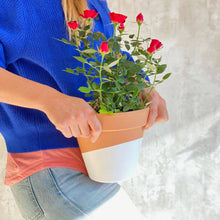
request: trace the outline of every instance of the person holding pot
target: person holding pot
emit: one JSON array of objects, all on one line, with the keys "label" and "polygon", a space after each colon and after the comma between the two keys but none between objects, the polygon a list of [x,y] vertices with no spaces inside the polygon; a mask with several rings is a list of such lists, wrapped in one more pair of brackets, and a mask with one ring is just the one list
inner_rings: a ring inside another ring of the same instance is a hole
[{"label": "person holding pot", "polygon": [[[15,1],[6,0],[0,2],[0,131],[5,139],[8,153],[5,180],[5,184],[10,187],[21,214],[26,219],[37,219],[54,220],[63,219],[67,220],[74,219],[125,219],[126,217],[138,219],[144,219],[119,184],[115,183],[99,183],[91,180],[88,176],[78,145],[76,137],[83,137],[90,138],[94,143],[98,138],[102,129],[99,121],[93,108],[88,104],[87,99],[76,89],[85,83],[82,77],[62,72],[61,70],[67,66],[72,67],[77,64],[72,62],[72,56],[78,53],[69,45],[62,44],[52,38],[68,38],[68,28],[65,24],[70,20],[82,21],[80,15],[87,8],[96,10],[100,14],[95,23],[95,28],[109,37],[110,35],[109,27],[104,24],[110,24],[109,11],[106,1],[100,0],[63,0]],[[163,122],[169,120],[165,101],[161,97],[155,89],[147,100],[152,102],[150,106],[150,112],[145,129],[147,129],[157,122]]]}]

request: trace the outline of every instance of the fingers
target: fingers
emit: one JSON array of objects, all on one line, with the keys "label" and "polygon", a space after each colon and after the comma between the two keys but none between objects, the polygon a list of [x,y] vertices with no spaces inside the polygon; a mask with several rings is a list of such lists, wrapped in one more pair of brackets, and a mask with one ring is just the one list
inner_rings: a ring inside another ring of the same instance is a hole
[{"label": "fingers", "polygon": [[101,125],[97,117],[96,118],[96,113],[94,109],[90,106],[88,102],[80,98],[70,96],[60,93],[60,97],[59,95],[58,98],[50,99],[54,102],[49,102],[47,106],[45,107],[44,112],[48,118],[58,131],[59,130],[66,138],[77,137],[84,137],[88,138],[91,134],[94,142],[96,141],[101,132]]},{"label": "fingers", "polygon": [[75,126],[77,130],[76,129],[77,135],[78,136],[73,135],[76,137],[77,137],[81,136],[86,138],[90,136],[90,128],[87,121],[87,117],[84,114],[80,113],[76,115],[75,118],[75,119],[72,124],[76,124],[76,126]]},{"label": "fingers", "polygon": [[94,143],[98,138],[101,132],[101,124],[98,119],[94,113],[86,116],[81,113],[74,117],[71,118],[73,119],[69,122],[68,127],[66,124],[65,128],[63,127],[61,131],[64,135],[65,137],[69,138],[73,136],[76,137],[82,137],[87,138],[91,136],[91,141]]},{"label": "fingers", "polygon": [[164,101],[162,98],[161,103],[158,107],[158,116],[155,121],[156,123],[160,123],[168,121],[169,119],[168,113],[165,100]]},{"label": "fingers", "polygon": [[144,129],[149,129],[154,123],[158,115],[158,110],[157,108],[158,106],[154,104],[151,104],[151,105],[148,117],[146,127],[145,125]]},{"label": "fingers", "polygon": [[73,135],[71,130],[69,126],[68,127],[68,123],[64,122],[60,123],[57,123],[55,127],[56,127],[56,129],[60,131],[66,138],[71,138]]},{"label": "fingers", "polygon": [[148,117],[146,126],[144,128],[145,130],[148,129],[156,123],[160,123],[168,121],[168,113],[165,100],[159,96],[158,97],[160,98],[155,98],[151,104],[150,106],[150,110],[149,115]]},{"label": "fingers", "polygon": [[88,122],[92,130],[91,133],[91,141],[94,143],[98,138],[100,134],[102,129],[101,124],[97,117],[94,115],[88,118]]},{"label": "fingers", "polygon": [[66,138],[71,138],[73,136],[72,133],[71,129],[67,126],[64,127],[59,129],[57,128],[60,132],[61,131]]}]

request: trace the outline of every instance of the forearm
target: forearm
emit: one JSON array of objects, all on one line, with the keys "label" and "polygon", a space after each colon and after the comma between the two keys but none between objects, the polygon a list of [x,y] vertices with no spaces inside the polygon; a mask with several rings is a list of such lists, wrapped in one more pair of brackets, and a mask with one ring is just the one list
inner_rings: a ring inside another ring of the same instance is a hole
[{"label": "forearm", "polygon": [[59,93],[58,91],[50,87],[33,81],[22,77],[12,73],[2,68],[0,68],[0,102],[1,102],[22,107],[37,109],[43,111],[47,99],[49,99]]}]

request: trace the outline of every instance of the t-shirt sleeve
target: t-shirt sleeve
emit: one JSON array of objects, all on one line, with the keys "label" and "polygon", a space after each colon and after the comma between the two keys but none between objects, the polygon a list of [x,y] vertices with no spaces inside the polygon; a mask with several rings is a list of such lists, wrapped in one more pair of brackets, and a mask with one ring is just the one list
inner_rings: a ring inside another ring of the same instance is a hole
[{"label": "t-shirt sleeve", "polygon": [[0,67],[6,69],[5,57],[4,52],[3,46],[0,42]]}]

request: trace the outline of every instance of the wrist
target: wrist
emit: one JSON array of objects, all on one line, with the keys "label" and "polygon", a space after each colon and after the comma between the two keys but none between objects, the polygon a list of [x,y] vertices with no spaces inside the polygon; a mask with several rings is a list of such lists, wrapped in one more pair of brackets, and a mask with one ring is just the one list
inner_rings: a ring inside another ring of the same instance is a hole
[{"label": "wrist", "polygon": [[56,103],[57,99],[59,99],[62,94],[62,93],[55,89],[51,87],[44,85],[46,86],[42,87],[42,90],[36,101],[37,105],[36,107],[37,109],[42,111],[45,112],[47,111],[49,105],[55,105],[55,101]]}]

